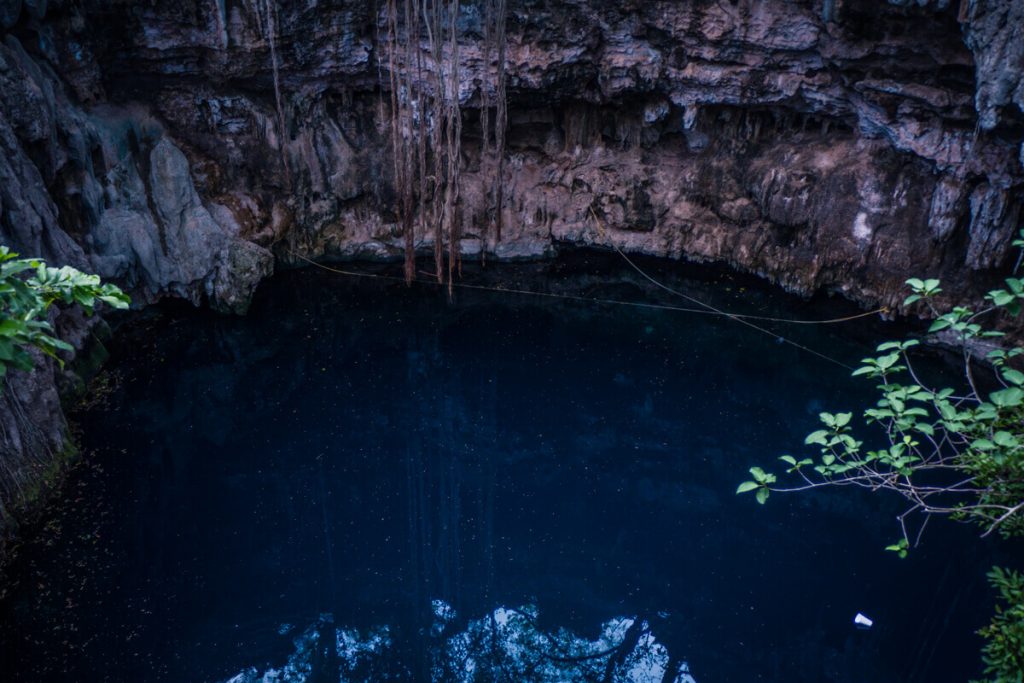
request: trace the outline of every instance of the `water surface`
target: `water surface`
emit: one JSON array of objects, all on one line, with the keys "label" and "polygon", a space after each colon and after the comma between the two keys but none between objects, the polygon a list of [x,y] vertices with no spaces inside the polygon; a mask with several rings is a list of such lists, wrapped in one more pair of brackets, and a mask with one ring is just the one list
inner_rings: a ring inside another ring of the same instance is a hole
[{"label": "water surface", "polygon": [[[991,597],[982,575],[1004,550],[951,523],[935,523],[908,561],[881,550],[896,537],[896,502],[844,490],[772,499],[766,507],[733,493],[749,467],[796,450],[822,409],[852,408],[871,400],[870,388],[837,365],[722,318],[480,291],[459,291],[452,302],[436,289],[306,270],[279,275],[261,287],[251,314],[243,319],[169,307],[121,330],[100,399],[76,416],[86,454],[47,521],[30,533],[0,607],[3,678],[18,681],[677,680],[681,683],[963,681],[978,673],[979,628],[991,612]],[[680,303],[598,256],[565,263],[488,269],[490,283],[634,301]],[[733,275],[677,267],[662,276],[686,291],[735,310],[798,318],[825,318],[855,312],[837,301],[800,301]],[[774,328],[847,364],[893,330],[870,320],[831,328]],[[852,626],[857,611],[876,621],[868,632]]]}]

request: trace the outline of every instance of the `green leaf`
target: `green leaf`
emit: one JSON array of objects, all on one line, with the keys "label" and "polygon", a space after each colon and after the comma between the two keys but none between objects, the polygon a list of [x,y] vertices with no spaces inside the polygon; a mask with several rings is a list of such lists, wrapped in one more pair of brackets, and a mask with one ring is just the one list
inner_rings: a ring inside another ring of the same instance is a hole
[{"label": "green leaf", "polygon": [[1005,448],[1012,448],[1018,446],[1019,443],[1016,437],[1007,431],[998,431],[993,436],[993,440],[996,444]]},{"label": "green leaf", "polygon": [[898,353],[893,353],[880,357],[877,360],[878,366],[883,369],[887,369],[891,367],[899,360],[900,356]]},{"label": "green leaf", "polygon": [[793,456],[789,455],[782,455],[779,459],[793,466],[797,466],[797,461]]},{"label": "green leaf", "polygon": [[768,488],[762,487],[757,490],[755,497],[758,503],[763,505],[767,500],[770,493]]},{"label": "green leaf", "polygon": [[126,308],[130,300],[119,288],[109,284],[102,284],[99,276],[83,273],[69,266],[54,268],[37,259],[15,259],[16,255],[5,247],[0,247],[0,351],[0,374],[6,373],[8,366],[28,371],[32,368],[32,357],[26,349],[35,348],[64,365],[59,353],[73,350],[71,345],[55,336],[46,316],[48,307],[57,302],[78,305],[90,313],[98,298],[117,308]]},{"label": "green leaf", "polygon": [[895,544],[891,544],[884,549],[888,551],[896,552],[901,559],[906,558],[908,554],[909,544],[906,538],[902,538]]},{"label": "green leaf", "polygon": [[1005,379],[1009,382],[1018,386],[1024,385],[1024,373],[1012,368],[1004,368],[1001,373],[1004,379]]},{"label": "green leaf", "polygon": [[1003,408],[1010,408],[1019,406],[1024,400],[1024,390],[1016,387],[1012,387],[999,391],[993,392],[989,395],[989,399],[997,406]]},{"label": "green leaf", "polygon": [[116,309],[124,310],[129,308],[130,300],[126,295],[116,295],[106,294],[100,296],[99,299],[105,303]]},{"label": "green leaf", "polygon": [[822,445],[826,445],[829,434],[828,430],[818,430],[808,435],[805,439],[805,445],[817,444]]},{"label": "green leaf", "polygon": [[1015,298],[1015,296],[1006,290],[993,290],[988,293],[987,296],[991,301],[998,306],[1005,306],[1011,303]]},{"label": "green leaf", "polygon": [[752,481],[747,481],[740,484],[737,489],[736,492],[737,495],[751,491],[755,489],[759,488],[760,485],[756,482]]}]

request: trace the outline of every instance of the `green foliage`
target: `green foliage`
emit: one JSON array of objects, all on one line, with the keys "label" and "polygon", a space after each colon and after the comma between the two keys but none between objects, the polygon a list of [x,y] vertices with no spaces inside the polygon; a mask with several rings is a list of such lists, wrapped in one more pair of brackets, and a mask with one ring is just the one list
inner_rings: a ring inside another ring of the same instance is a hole
[{"label": "green foliage", "polygon": [[897,543],[886,546],[885,550],[889,551],[896,552],[901,559],[906,558],[909,552],[909,541],[905,538],[901,538]]},{"label": "green foliage", "polygon": [[37,259],[21,259],[7,247],[0,245],[0,377],[4,376],[10,367],[26,371],[32,369],[32,358],[29,349],[35,348],[61,362],[57,352],[73,350],[70,345],[54,336],[52,327],[46,318],[47,309],[54,303],[78,305],[91,314],[100,301],[120,310],[128,308],[130,298],[114,285],[101,283],[99,276],[83,273],[71,267],[52,268]]},{"label": "green foliage", "polygon": [[771,474],[765,473],[763,469],[759,467],[754,467],[749,470],[754,479],[753,481],[747,481],[740,484],[737,490],[737,494],[754,491],[756,499],[760,504],[765,504],[770,492],[769,486],[777,481],[776,476]]},{"label": "green foliage", "polygon": [[[1006,337],[1004,333],[982,323],[989,314],[1020,316],[1024,299],[1024,278],[1006,278],[1005,287],[987,292],[986,305],[980,312],[960,305],[940,312],[934,300],[942,290],[938,280],[908,279],[911,292],[904,303],[927,306],[934,319],[929,331],[955,335],[963,351],[963,380],[961,388],[928,386],[914,369],[911,355],[918,342],[912,339],[882,343],[852,374],[875,381],[879,396],[874,406],[863,411],[863,423],[879,428],[885,440],[871,449],[854,436],[853,413],[820,413],[821,428],[806,436],[805,445],[815,447],[815,454],[800,459],[787,455],[779,458],[788,466],[784,473],[797,483],[787,487],[776,486],[776,476],[757,467],[750,469],[755,479],[741,484],[736,493],[755,492],[758,502],[764,503],[772,491],[798,491],[827,486],[856,486],[899,494],[909,505],[899,518],[901,537],[885,549],[905,558],[925,525],[911,529],[914,516],[942,515],[979,525],[985,535],[1024,536],[1024,371],[1017,357],[1024,354],[1024,346],[1005,346],[986,353],[995,384],[981,390],[975,378],[977,362],[970,351],[982,342]],[[987,640],[983,655],[990,683],[1024,683],[1024,575],[996,567],[988,576],[1006,604],[999,607],[991,624],[980,632]],[[1024,248],[1024,229],[1014,245]]]},{"label": "green foliage", "polygon": [[995,567],[988,575],[991,584],[998,591],[1002,604],[997,605],[995,614],[990,624],[978,632],[988,640],[983,649],[983,660],[985,667],[986,683],[1021,683],[1024,679],[1024,575],[1017,572]]},{"label": "green foliage", "polygon": [[[765,502],[769,491],[799,490],[821,486],[850,485],[895,492],[905,497],[911,507],[901,516],[903,539],[888,548],[905,557],[909,548],[908,518],[911,513],[940,514],[980,524],[987,534],[995,530],[1007,537],[1024,533],[1024,372],[1012,365],[1024,348],[997,349],[987,354],[999,385],[992,391],[978,391],[969,345],[976,340],[1003,335],[982,325],[980,317],[993,311],[1020,312],[1019,303],[1024,297],[1024,281],[1009,277],[1006,289],[994,290],[986,296],[992,305],[978,313],[962,306],[940,315],[938,310],[931,331],[949,329],[959,337],[964,348],[964,389],[934,388],[923,383],[912,366],[911,351],[920,343],[914,339],[879,344],[876,355],[865,359],[853,374],[876,381],[880,399],[863,413],[864,423],[879,425],[886,435],[886,444],[870,449],[854,436],[853,413],[820,413],[821,428],[807,435],[805,445],[817,447],[817,454],[799,459],[789,455],[779,458],[787,465],[786,474],[800,478],[797,487],[775,488],[776,476],[757,467],[754,481],[744,482],[736,493],[755,491],[759,502]],[[908,280],[913,293],[907,302],[924,301],[928,306],[941,289],[937,280]]]}]

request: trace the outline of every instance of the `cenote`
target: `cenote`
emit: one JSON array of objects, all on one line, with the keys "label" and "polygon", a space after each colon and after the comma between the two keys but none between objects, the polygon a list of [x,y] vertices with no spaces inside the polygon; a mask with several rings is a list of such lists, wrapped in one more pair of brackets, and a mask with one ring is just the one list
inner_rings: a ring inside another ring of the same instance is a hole
[{"label": "cenote", "polygon": [[[26,535],[0,608],[4,680],[345,681],[858,681],[961,681],[980,674],[978,629],[992,613],[993,597],[983,575],[1007,551],[948,521],[933,522],[916,551],[903,561],[882,549],[896,537],[897,501],[847,490],[774,497],[764,506],[734,492],[749,468],[798,449],[822,410],[854,408],[872,400],[870,384],[850,377],[848,370],[734,322],[714,316],[459,288],[451,300],[439,288],[304,269],[278,275],[261,285],[249,315],[240,318],[175,307],[152,309],[119,329],[98,396],[75,414],[83,456],[43,520]],[[649,303],[680,303],[602,256],[591,254],[549,264],[499,266],[465,274],[464,282]],[[852,307],[830,299],[803,301],[732,274],[676,265],[658,274],[678,288],[733,310],[809,320],[848,314]],[[894,329],[874,319],[784,331],[799,343],[853,364]],[[852,620],[859,611],[874,620],[873,629],[857,630]]]}]

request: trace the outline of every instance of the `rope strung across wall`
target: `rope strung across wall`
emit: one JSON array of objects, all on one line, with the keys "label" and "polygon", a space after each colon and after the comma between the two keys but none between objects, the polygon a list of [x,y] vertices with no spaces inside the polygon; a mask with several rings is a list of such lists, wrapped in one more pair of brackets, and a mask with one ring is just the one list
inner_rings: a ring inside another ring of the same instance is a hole
[{"label": "rope strung across wall", "polygon": [[829,324],[845,322],[878,314],[885,314],[889,312],[888,307],[883,307],[851,316],[825,320],[803,320],[731,313],[720,310],[691,296],[668,287],[654,278],[644,271],[619,248],[608,236],[604,231],[600,221],[592,207],[590,214],[594,217],[601,235],[607,239],[609,244],[622,259],[643,277],[658,287],[672,294],[704,307],[709,312],[713,312],[723,316],[751,320],[792,324],[813,325]]},{"label": "rope strung across wall", "polygon": [[[678,312],[699,315],[710,315],[732,319],[782,342],[852,371],[853,367],[834,358],[750,322],[757,321],[804,325],[825,325],[849,322],[886,312],[885,307],[845,317],[822,320],[811,320],[791,319],[727,312],[664,286],[640,271],[645,277],[668,291],[675,293],[699,304],[700,308],[651,303],[626,301],[596,297],[476,284],[459,281],[446,283],[448,288],[483,291],[538,297],[593,304]],[[348,270],[330,266],[288,250],[290,255],[310,265],[331,273],[352,277],[409,283],[405,277]],[[430,279],[412,278],[411,283],[437,286],[446,284],[437,281],[430,273]]]}]

